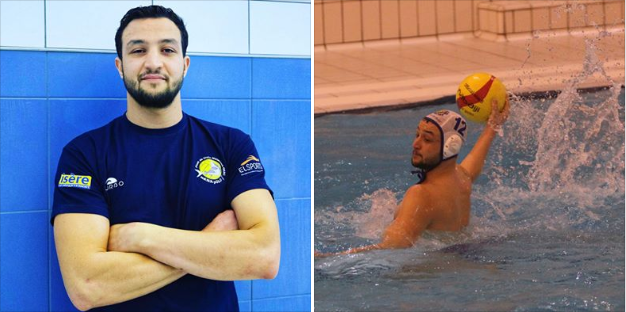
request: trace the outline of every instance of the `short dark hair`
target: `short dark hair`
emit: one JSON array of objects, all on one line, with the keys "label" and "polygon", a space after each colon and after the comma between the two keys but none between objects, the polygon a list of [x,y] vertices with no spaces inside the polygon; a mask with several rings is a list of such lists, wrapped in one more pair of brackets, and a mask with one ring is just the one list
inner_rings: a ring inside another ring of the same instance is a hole
[{"label": "short dark hair", "polygon": [[141,6],[128,11],[121,20],[115,36],[115,43],[118,57],[122,60],[122,34],[124,30],[130,22],[136,19],[155,18],[167,18],[173,22],[178,28],[181,34],[181,41],[183,57],[185,57],[188,43],[188,34],[183,21],[172,9],[157,5],[151,5],[149,6]]}]

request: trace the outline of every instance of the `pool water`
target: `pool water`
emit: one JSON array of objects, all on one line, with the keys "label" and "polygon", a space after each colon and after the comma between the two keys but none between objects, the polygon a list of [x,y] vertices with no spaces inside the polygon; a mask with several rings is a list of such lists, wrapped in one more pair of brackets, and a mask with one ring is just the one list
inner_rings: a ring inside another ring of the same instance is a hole
[{"label": "pool water", "polygon": [[[556,98],[512,99],[511,115],[500,136],[495,139],[482,173],[473,186],[470,225],[459,233],[425,232],[413,248],[402,250],[385,250],[315,259],[315,311],[416,311],[624,311],[624,232],[624,90],[618,85],[610,89],[589,93],[581,93],[572,88],[564,91]],[[424,115],[441,108],[456,110],[455,103],[375,113],[326,115],[315,119],[315,249],[324,252],[338,251],[377,242],[407,188],[417,180],[411,173],[410,159],[415,128]],[[463,159],[477,140],[483,126],[470,122],[468,137],[458,159]]]}]

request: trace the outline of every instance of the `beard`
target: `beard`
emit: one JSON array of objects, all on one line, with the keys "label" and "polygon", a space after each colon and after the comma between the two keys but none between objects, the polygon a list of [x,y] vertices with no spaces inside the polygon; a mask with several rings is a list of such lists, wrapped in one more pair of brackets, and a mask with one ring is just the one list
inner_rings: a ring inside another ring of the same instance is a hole
[{"label": "beard", "polygon": [[175,81],[170,85],[169,83],[170,79],[166,77],[165,83],[167,84],[166,89],[160,92],[152,93],[147,92],[139,85],[141,80],[132,80],[123,75],[123,79],[126,90],[135,101],[141,106],[147,108],[160,109],[165,108],[172,104],[173,100],[179,93],[183,83],[183,75],[179,79]]},{"label": "beard", "polygon": [[414,161],[412,157],[411,161],[412,165],[417,168],[425,171],[429,171],[433,169],[438,166],[441,162],[440,160],[426,160],[422,157],[421,161]]}]

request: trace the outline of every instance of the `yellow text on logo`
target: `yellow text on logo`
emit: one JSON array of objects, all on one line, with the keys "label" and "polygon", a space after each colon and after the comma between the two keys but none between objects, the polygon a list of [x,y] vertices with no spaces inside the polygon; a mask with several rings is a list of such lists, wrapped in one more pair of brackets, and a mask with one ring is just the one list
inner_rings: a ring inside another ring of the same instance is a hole
[{"label": "yellow text on logo", "polygon": [[61,187],[74,187],[81,188],[90,189],[92,178],[91,176],[86,176],[70,174],[62,174],[60,178],[58,186]]},{"label": "yellow text on logo", "polygon": [[253,155],[249,155],[249,156],[242,164],[241,162],[241,166],[243,166],[249,162],[253,161],[260,162],[260,160],[254,156]]}]

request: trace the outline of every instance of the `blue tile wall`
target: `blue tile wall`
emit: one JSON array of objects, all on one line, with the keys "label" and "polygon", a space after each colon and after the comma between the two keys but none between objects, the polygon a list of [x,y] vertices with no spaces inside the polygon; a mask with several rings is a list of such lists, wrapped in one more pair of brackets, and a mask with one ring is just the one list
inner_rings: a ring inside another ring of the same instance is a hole
[{"label": "blue tile wall", "polygon": [[48,243],[48,211],[30,212],[3,214],[0,219],[0,253],[1,257],[0,270],[0,290],[0,311],[44,311],[48,309]]},{"label": "blue tile wall", "polygon": [[310,153],[311,139],[310,130],[311,126],[310,101],[301,101],[281,100],[275,101],[253,100],[252,117],[252,136],[266,171],[266,178],[268,183],[273,190],[275,198],[303,198],[310,197],[311,181],[310,165],[311,161]]},{"label": "blue tile wall", "polygon": [[251,281],[235,281],[235,286],[237,293],[239,302],[246,301],[250,301],[252,298],[252,288]]},{"label": "blue tile wall", "polygon": [[248,312],[252,311],[252,306],[251,301],[239,301],[239,308],[241,312]]},{"label": "blue tile wall", "polygon": [[50,97],[98,98],[126,98],[126,92],[121,78],[115,66],[115,60],[116,54],[106,53],[72,53],[48,52],[48,88]]},{"label": "blue tile wall", "polygon": [[0,97],[45,97],[47,92],[46,79],[46,53],[23,51],[14,51],[2,50],[0,53]]},{"label": "blue tile wall", "polygon": [[275,312],[286,311],[290,312],[305,311],[310,311],[310,303],[311,299],[310,295],[303,295],[305,296],[300,296],[280,298],[276,298],[257,300],[253,301],[252,307],[253,311],[270,311]]},{"label": "blue tile wall", "polygon": [[278,200],[276,201],[280,223],[281,239],[281,263],[278,276],[273,280],[258,280],[252,281],[252,291],[253,299],[262,299],[283,296],[290,296],[310,294],[311,258],[311,253],[310,244],[302,243],[311,240],[311,221],[310,199],[293,199],[291,200]]},{"label": "blue tile wall", "polygon": [[311,99],[311,87],[310,83],[311,75],[311,65],[309,59],[285,59],[263,58],[257,58],[252,60],[252,96],[256,99]]},{"label": "blue tile wall", "polygon": [[[0,289],[0,311],[77,311],[72,305],[65,290],[59,268],[49,216],[52,200],[53,179],[62,148],[77,135],[104,125],[126,112],[126,92],[114,66],[115,53],[32,52],[2,50],[0,54],[0,238]],[[236,286],[242,311],[272,310],[293,311],[310,309],[310,135],[311,122],[310,93],[310,59],[257,59],[251,58],[194,56],[182,90],[183,110],[192,116],[240,129],[253,137],[267,171],[268,184],[276,191],[282,238],[281,270],[276,280],[238,281]],[[29,246],[28,253],[23,246]]]},{"label": "blue tile wall", "polygon": [[48,109],[46,100],[22,99],[0,99],[0,129],[2,129],[2,136],[0,136],[0,167],[2,171],[0,178],[0,195],[1,201],[0,212],[35,210],[46,209],[48,196],[47,189],[47,169],[41,165],[47,161],[47,146],[48,140],[47,133]]},{"label": "blue tile wall", "polygon": [[250,99],[251,91],[251,58],[190,56],[190,66],[181,91],[182,99],[188,98],[219,99]]}]

